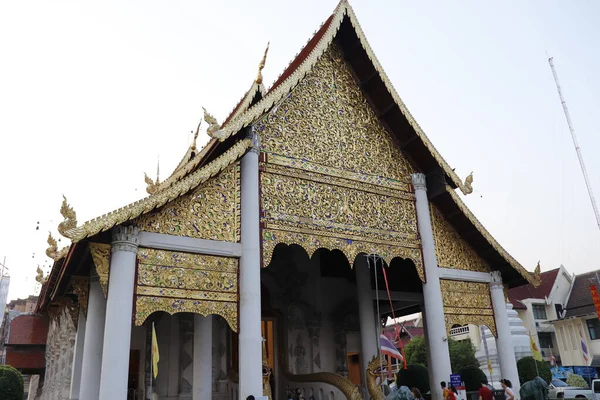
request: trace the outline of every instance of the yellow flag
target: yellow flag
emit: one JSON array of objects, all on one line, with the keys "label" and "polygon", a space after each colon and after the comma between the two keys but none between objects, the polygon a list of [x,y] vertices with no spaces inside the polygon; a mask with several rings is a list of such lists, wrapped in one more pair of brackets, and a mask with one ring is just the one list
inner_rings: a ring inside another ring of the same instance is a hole
[{"label": "yellow flag", "polygon": [[152,354],[153,372],[153,376],[156,380],[158,373],[158,363],[160,358],[159,354],[159,350],[157,340],[154,324],[152,326]]},{"label": "yellow flag", "polygon": [[543,361],[540,350],[538,349],[537,345],[534,340],[532,335],[530,334],[529,333],[530,341],[530,346],[533,358],[536,360],[541,361]]}]

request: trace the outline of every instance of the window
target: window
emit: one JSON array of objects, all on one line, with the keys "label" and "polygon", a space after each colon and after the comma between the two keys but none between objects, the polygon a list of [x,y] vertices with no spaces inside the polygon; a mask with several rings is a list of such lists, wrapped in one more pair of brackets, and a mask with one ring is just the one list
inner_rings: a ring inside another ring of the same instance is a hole
[{"label": "window", "polygon": [[541,304],[532,304],[532,309],[535,321],[536,320],[546,320],[547,318],[546,310],[545,305]]},{"label": "window", "polygon": [[538,332],[538,337],[541,351],[542,350],[546,350],[550,348],[553,348],[552,334],[548,332],[540,332],[539,334]]},{"label": "window", "polygon": [[600,321],[597,317],[593,319],[587,320],[587,325],[589,333],[591,340],[596,340],[600,339]]}]

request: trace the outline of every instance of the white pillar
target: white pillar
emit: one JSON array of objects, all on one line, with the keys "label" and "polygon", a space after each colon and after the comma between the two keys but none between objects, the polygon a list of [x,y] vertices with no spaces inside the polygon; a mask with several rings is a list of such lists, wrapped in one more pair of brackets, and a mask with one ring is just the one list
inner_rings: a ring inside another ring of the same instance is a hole
[{"label": "white pillar", "polygon": [[176,314],[171,315],[169,329],[170,329],[169,340],[170,338],[169,344],[168,375],[168,382],[167,395],[170,397],[177,397],[179,393],[179,386],[180,382],[179,373],[180,366],[179,362],[180,354],[180,333],[179,316]]},{"label": "white pillar", "polygon": [[97,277],[90,279],[88,299],[88,306],[86,322],[86,333],[83,348],[83,356],[81,372],[81,382],[80,386],[79,399],[87,399],[94,400],[99,398],[100,383],[103,348],[103,342],[105,322],[106,302],[103,292]]},{"label": "white pillar", "polygon": [[193,355],[193,382],[192,386],[193,394],[192,400],[211,400],[212,396],[212,344],[213,334],[212,329],[213,315],[205,317],[196,314],[194,317],[194,332]]},{"label": "white pillar", "polygon": [[502,378],[510,380],[513,385],[513,391],[517,394],[520,386],[517,367],[507,311],[501,275],[499,271],[492,271],[491,274],[492,281],[490,285],[491,298],[495,319],[497,334],[496,345]]},{"label": "white pillar", "polygon": [[80,303],[79,307],[78,322],[75,341],[71,375],[70,393],[69,398],[71,400],[78,400],[79,398],[82,371],[83,353],[86,325],[86,319],[83,307]]},{"label": "white pillar", "polygon": [[369,363],[378,352],[377,340],[378,342],[375,312],[373,306],[373,292],[371,286],[371,275],[367,260],[364,255],[359,255],[354,262],[354,267],[356,270],[357,292],[359,315],[361,346],[360,360],[361,370],[361,380],[364,387],[367,388],[366,371]]},{"label": "white pillar", "polygon": [[239,399],[245,399],[251,395],[257,397],[262,396],[262,356],[260,262],[259,195],[259,136],[252,131],[253,147],[242,159],[241,164],[241,232],[242,254],[240,260],[239,285],[240,294],[239,307]]},{"label": "white pillar", "polygon": [[[432,392],[441,390],[440,382],[449,380],[452,372],[449,353],[445,320],[439,275],[428,199],[427,194],[425,175],[421,173],[416,173],[411,176],[415,193],[416,203],[417,222],[421,241],[426,281],[423,285],[423,292],[425,313],[424,314],[427,319],[427,330],[426,334],[429,343],[430,355],[432,362],[429,366],[433,380],[431,384]],[[442,394],[431,396],[436,399]]]},{"label": "white pillar", "polygon": [[102,369],[100,387],[100,399],[125,399],[127,394],[130,348],[131,339],[133,300],[136,260],[139,241],[139,229],[131,226],[125,227],[119,226],[113,230],[113,240],[111,248],[111,256],[109,281],[102,361]]}]

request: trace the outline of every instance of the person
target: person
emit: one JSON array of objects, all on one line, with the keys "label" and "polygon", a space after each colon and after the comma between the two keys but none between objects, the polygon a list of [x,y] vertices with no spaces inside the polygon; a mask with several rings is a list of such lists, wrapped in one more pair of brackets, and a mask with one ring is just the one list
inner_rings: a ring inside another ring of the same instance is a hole
[{"label": "person", "polygon": [[479,400],[493,400],[494,398],[493,393],[488,386],[487,381],[483,380],[482,379],[480,389],[478,390]]},{"label": "person", "polygon": [[441,385],[443,392],[443,400],[448,400],[449,390],[447,388],[446,382],[443,382],[442,380]]},{"label": "person", "polygon": [[457,400],[457,395],[458,393],[456,388],[454,387],[456,386],[451,385],[449,391],[448,389],[448,393],[447,400]]},{"label": "person", "polygon": [[515,398],[514,393],[512,389],[512,384],[510,380],[506,379],[502,379],[500,382],[505,393],[505,399],[508,400],[514,400]]},{"label": "person", "polygon": [[415,400],[424,400],[424,399],[419,389],[415,387],[414,386],[411,390],[412,393]]}]

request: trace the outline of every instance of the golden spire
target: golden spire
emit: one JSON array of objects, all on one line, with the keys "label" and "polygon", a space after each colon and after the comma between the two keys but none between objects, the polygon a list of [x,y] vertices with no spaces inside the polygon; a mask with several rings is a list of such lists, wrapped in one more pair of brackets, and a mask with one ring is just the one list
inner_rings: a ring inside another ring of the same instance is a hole
[{"label": "golden spire", "polygon": [[269,42],[264,52],[263,58],[259,64],[258,68],[258,72],[256,77],[255,82],[260,85],[263,81],[262,71],[265,65],[270,42]]},{"label": "golden spire", "polygon": [[160,181],[159,179],[160,167],[160,159],[158,156],[157,161],[157,169],[156,180],[156,184],[158,185]]},{"label": "golden spire", "polygon": [[[201,119],[198,125],[196,132],[195,132],[193,141],[192,146],[191,146],[194,151],[196,150],[196,142],[199,134],[199,130],[202,122],[202,119]],[[204,108],[204,112],[206,113],[206,111]]]},{"label": "golden spire", "polygon": [[61,215],[66,219],[58,225],[58,230],[61,235],[65,237],[70,238],[70,236],[66,233],[70,230],[77,227],[76,213],[73,208],[69,205],[65,196],[63,194],[63,201],[60,210]]}]

